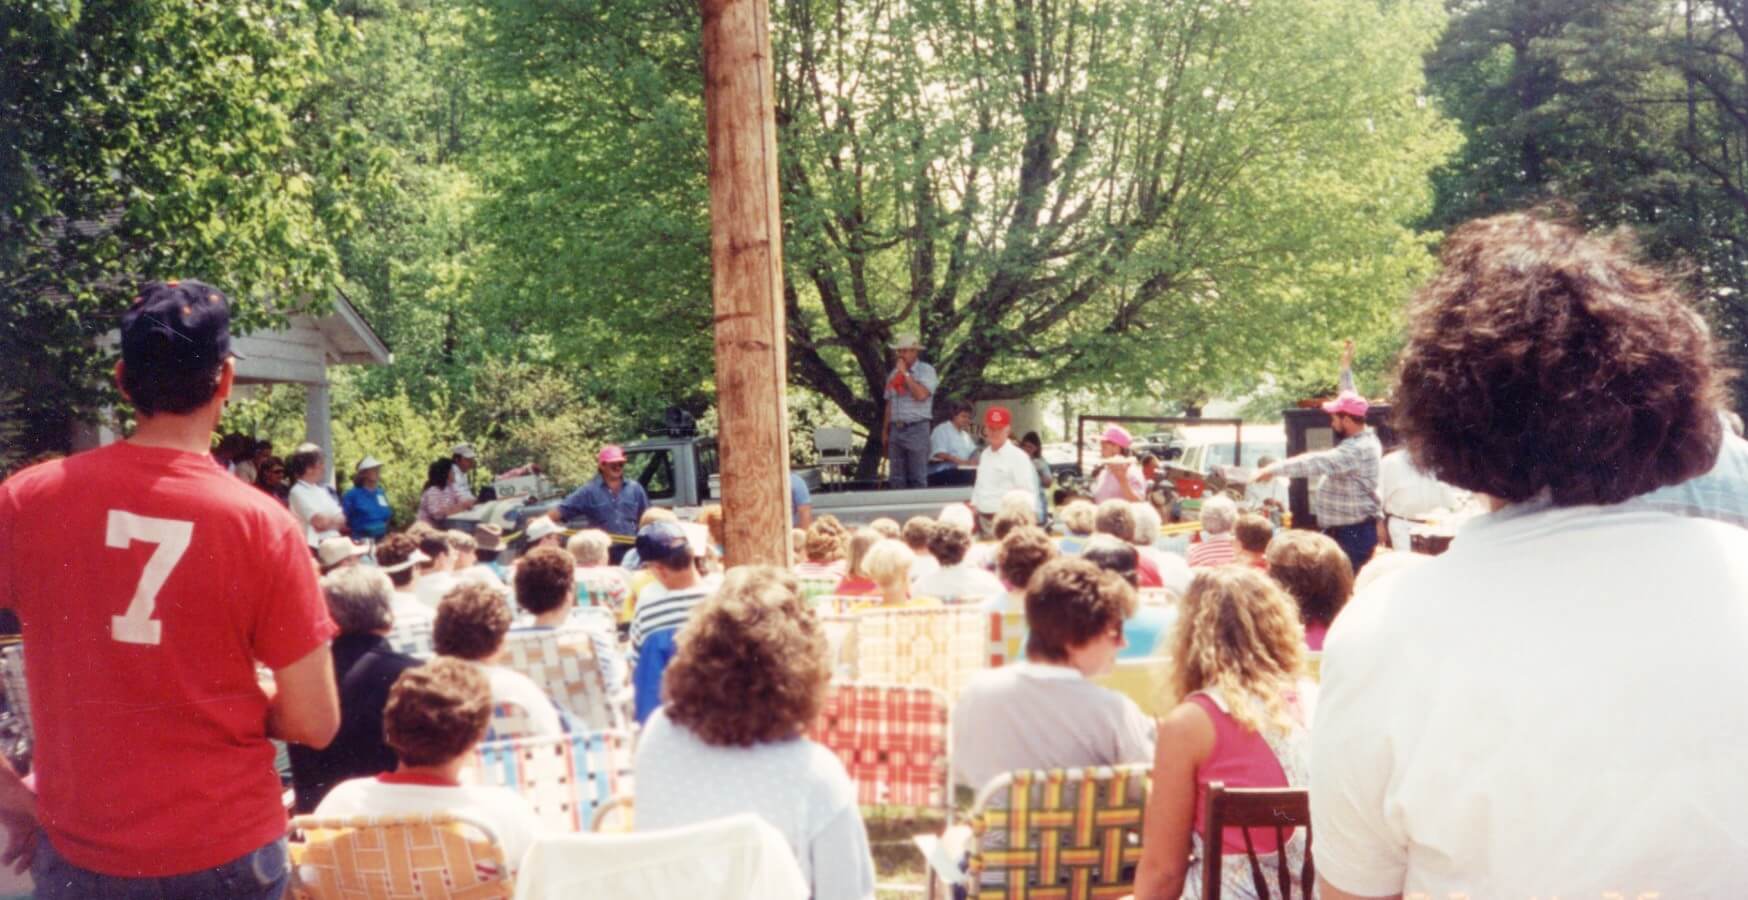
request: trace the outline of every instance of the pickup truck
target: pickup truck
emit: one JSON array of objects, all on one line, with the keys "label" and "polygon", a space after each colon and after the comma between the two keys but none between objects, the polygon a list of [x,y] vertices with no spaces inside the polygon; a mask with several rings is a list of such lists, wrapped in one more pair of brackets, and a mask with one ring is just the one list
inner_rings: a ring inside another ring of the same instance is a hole
[{"label": "pickup truck", "polygon": [[[684,519],[693,518],[701,507],[720,498],[718,475],[719,455],[714,437],[672,436],[654,438],[626,446],[626,477],[642,484],[653,505],[672,508]],[[847,524],[863,524],[884,516],[901,522],[914,515],[936,516],[946,504],[968,502],[972,489],[969,485],[895,490],[873,482],[825,478],[817,468],[796,470],[809,486],[813,516],[831,514]],[[556,490],[549,482],[520,495],[487,502],[447,519],[444,526],[469,531],[482,522],[496,523],[508,533],[520,530],[524,523],[555,508],[569,490]]]}]

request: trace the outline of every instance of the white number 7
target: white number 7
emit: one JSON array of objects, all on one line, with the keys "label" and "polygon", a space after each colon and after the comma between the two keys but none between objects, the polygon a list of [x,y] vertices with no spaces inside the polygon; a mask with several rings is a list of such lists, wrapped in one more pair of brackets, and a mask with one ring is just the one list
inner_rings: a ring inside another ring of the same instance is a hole
[{"label": "white number 7", "polygon": [[144,568],[125,614],[112,617],[112,638],[118,642],[155,645],[160,644],[162,623],[151,618],[154,612],[158,593],[191,543],[193,522],[141,516],[120,510],[109,510],[107,522],[106,545],[111,548],[127,549],[134,540],[157,545]]}]

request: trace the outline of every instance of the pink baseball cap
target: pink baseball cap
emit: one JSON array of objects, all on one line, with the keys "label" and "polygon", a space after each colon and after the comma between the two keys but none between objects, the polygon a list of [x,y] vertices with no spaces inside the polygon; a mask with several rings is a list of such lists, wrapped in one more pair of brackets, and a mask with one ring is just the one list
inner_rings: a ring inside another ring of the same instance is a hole
[{"label": "pink baseball cap", "polygon": [[1101,440],[1112,443],[1126,450],[1132,446],[1132,436],[1127,430],[1118,425],[1113,424],[1107,427],[1101,436]]},{"label": "pink baseball cap", "polygon": [[603,447],[598,454],[598,463],[604,464],[626,462],[626,457],[624,451],[620,446],[610,444]]},{"label": "pink baseball cap", "polygon": [[1324,412],[1332,414],[1345,414],[1360,419],[1364,419],[1369,409],[1369,403],[1356,392],[1350,390],[1341,392],[1335,400],[1322,404],[1321,408]]}]

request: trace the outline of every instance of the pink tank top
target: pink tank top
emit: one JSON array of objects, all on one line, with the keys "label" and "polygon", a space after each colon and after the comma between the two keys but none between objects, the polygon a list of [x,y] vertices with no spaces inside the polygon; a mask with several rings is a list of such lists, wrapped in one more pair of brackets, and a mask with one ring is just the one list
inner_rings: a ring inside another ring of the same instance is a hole
[{"label": "pink tank top", "polygon": [[[1196,771],[1195,830],[1199,834],[1204,830],[1207,784],[1221,781],[1228,787],[1284,788],[1290,786],[1284,770],[1262,735],[1248,730],[1234,719],[1206,694],[1196,693],[1186,698],[1199,706],[1209,717],[1215,730],[1215,741],[1209,756]],[[1227,827],[1222,834],[1222,855],[1245,853],[1243,829]],[[1251,844],[1259,854],[1277,850],[1273,829],[1251,828]]]}]

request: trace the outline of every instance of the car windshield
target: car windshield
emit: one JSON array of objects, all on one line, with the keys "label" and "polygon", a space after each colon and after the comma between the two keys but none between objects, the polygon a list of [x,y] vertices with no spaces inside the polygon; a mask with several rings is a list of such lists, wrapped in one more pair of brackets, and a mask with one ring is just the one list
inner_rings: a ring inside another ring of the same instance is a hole
[{"label": "car windshield", "polygon": [[[1281,442],[1257,441],[1243,441],[1239,465],[1245,468],[1254,468],[1258,466],[1260,457],[1269,456],[1276,460],[1283,459],[1286,455],[1285,443]],[[1210,466],[1233,464],[1234,454],[1234,443],[1230,441],[1210,444],[1206,464]]]}]

